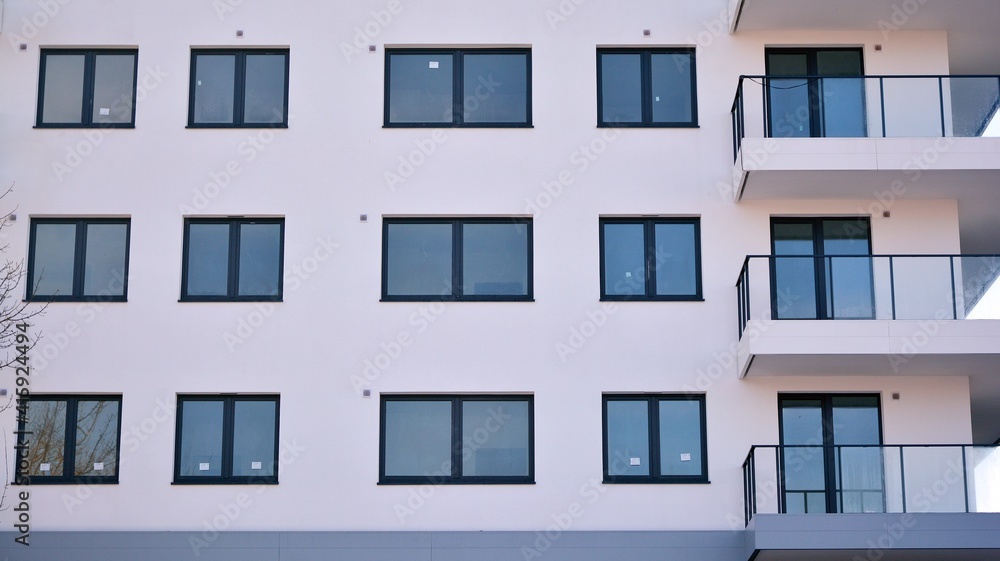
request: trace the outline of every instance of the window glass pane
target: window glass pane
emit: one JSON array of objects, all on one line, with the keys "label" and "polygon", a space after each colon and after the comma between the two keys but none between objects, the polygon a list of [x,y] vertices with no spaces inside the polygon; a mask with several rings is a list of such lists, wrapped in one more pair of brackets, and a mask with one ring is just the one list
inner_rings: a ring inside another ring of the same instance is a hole
[{"label": "window glass pane", "polygon": [[286,54],[246,54],[244,123],[284,123],[286,60]]},{"label": "window glass pane", "polygon": [[281,224],[240,224],[239,296],[274,296],[279,294],[281,246]]},{"label": "window glass pane", "polygon": [[452,291],[452,224],[387,224],[387,294],[394,296],[417,295],[450,295]]},{"label": "window glass pane", "polygon": [[389,99],[389,111],[388,122],[393,123],[451,123],[453,119],[453,55],[442,53],[432,54],[390,54]]},{"label": "window glass pane", "polygon": [[230,124],[234,122],[235,55],[227,54],[200,54],[195,57],[196,70],[194,92],[194,114],[193,121],[197,123],[210,124],[214,123],[225,124]]},{"label": "window glass pane", "polygon": [[182,406],[182,428],[180,448],[180,476],[222,476],[223,430],[223,401],[186,400]]},{"label": "window glass pane", "polygon": [[661,476],[700,476],[702,472],[702,447],[701,402],[694,400],[660,400],[659,406],[660,456]]},{"label": "window glass pane", "polygon": [[83,115],[85,60],[84,54],[46,54],[45,60],[44,93],[42,103],[42,123],[51,124],[60,124],[64,123],[75,124],[82,123]]},{"label": "window glass pane", "polygon": [[76,436],[76,446],[74,466],[74,476],[106,477],[114,477],[117,473],[119,413],[120,402],[95,400],[89,401],[80,400],[77,405]]},{"label": "window glass pane", "polygon": [[527,56],[523,54],[468,54],[463,55],[464,75],[464,122],[469,123],[527,123],[528,86],[527,81]]},{"label": "window glass pane", "polygon": [[73,296],[73,286],[76,236],[76,224],[48,223],[35,224],[34,257],[31,280],[35,295],[44,295]]},{"label": "window glass pane", "polygon": [[189,228],[189,243],[187,259],[188,268],[186,294],[190,296],[226,296],[228,291],[229,232],[231,227],[227,224],[200,224],[190,223]]},{"label": "window glass pane", "polygon": [[664,223],[653,226],[656,246],[656,295],[689,296],[697,295],[697,268],[695,238],[695,225],[682,223]]},{"label": "window glass pane", "polygon": [[641,55],[637,53],[626,54],[601,54],[601,83],[602,119],[604,123],[637,123],[642,121],[642,98]]},{"label": "window glass pane", "polygon": [[452,420],[451,401],[387,401],[385,405],[385,436],[384,463],[386,476],[450,476],[452,471],[451,458]]},{"label": "window glass pane", "polygon": [[651,54],[652,92],[652,121],[658,123],[688,123],[693,121],[692,82],[694,78],[692,65],[693,55],[685,54]]},{"label": "window glass pane", "polygon": [[135,78],[135,54],[97,54],[95,58],[94,99],[92,118],[92,123],[131,123]]},{"label": "window glass pane", "polygon": [[87,231],[84,278],[84,296],[123,296],[125,288],[125,275],[127,240],[127,224],[101,224],[87,224]]},{"label": "window glass pane", "polygon": [[644,295],[646,291],[645,287],[646,277],[644,224],[604,223],[604,268],[605,294],[610,295]]},{"label": "window glass pane", "polygon": [[528,228],[527,224],[463,224],[463,294],[468,295],[527,295],[528,270],[527,272]]},{"label": "window glass pane", "polygon": [[23,436],[28,442],[28,470],[20,472],[25,476],[32,477],[65,476],[64,458],[67,401],[42,401],[30,400],[28,406],[28,411],[25,427],[27,434]]},{"label": "window glass pane", "polygon": [[528,465],[529,433],[528,423],[529,407],[528,401],[467,401],[463,402],[462,447],[463,476],[529,476]]},{"label": "window glass pane", "polygon": [[608,400],[607,405],[607,448],[608,476],[646,476],[650,475],[649,460],[649,446],[648,401]]},{"label": "window glass pane", "polygon": [[232,476],[269,477],[275,475],[275,435],[276,401],[243,400],[235,401]]}]

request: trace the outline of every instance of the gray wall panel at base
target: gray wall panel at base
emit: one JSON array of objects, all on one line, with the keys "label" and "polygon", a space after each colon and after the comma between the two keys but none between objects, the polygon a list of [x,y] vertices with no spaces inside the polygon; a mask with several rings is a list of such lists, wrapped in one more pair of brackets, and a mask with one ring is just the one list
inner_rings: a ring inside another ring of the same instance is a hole
[{"label": "gray wall panel at base", "polygon": [[554,561],[745,561],[743,532],[711,531],[677,531],[668,532],[552,532],[549,537],[537,532],[224,532],[214,536],[197,532],[30,532],[28,547],[16,543],[17,532],[0,532],[0,561],[187,561],[397,561],[529,561],[533,559]]}]

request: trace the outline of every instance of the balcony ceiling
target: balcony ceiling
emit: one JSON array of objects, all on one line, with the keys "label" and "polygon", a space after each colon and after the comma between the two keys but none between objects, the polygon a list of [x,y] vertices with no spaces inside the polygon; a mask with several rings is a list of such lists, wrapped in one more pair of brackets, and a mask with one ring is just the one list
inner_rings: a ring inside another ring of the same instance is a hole
[{"label": "balcony ceiling", "polygon": [[[739,12],[738,20],[734,18],[734,32],[764,30],[802,29],[867,30],[885,30],[894,26],[901,30],[944,30],[948,32],[952,74],[999,74],[1000,68],[1000,1],[994,0],[758,0],[740,0],[734,9]],[[897,5],[901,11],[904,5],[912,11],[912,15],[897,11],[894,19],[894,9]],[[915,12],[910,6],[917,6]]]}]

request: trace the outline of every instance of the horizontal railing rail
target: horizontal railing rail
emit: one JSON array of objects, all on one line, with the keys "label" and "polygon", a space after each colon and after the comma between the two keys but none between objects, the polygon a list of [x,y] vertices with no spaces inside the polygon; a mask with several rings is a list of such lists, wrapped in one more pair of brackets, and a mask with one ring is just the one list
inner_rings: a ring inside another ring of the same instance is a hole
[{"label": "horizontal railing rail", "polygon": [[731,109],[733,136],[734,160],[738,158],[744,137],[974,137],[999,134],[991,127],[1000,107],[1000,75],[886,75],[840,76],[805,75],[795,76],[765,75],[741,75]]},{"label": "horizontal railing rail", "polygon": [[742,467],[744,483],[744,512],[746,525],[756,514],[863,513],[958,512],[972,513],[1000,512],[1000,446],[960,444],[870,445],[829,445],[804,444],[800,445],[752,445]]}]

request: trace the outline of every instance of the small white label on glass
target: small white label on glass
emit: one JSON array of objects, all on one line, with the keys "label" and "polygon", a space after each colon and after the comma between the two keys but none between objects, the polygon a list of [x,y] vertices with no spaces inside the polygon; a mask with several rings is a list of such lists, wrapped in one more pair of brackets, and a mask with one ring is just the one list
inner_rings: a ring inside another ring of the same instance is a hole
[{"label": "small white label on glass", "polygon": [[656,96],[655,99],[656,102],[659,102],[660,101],[660,97],[658,96]]},{"label": "small white label on glass", "polygon": [[680,461],[684,462],[688,462],[691,461],[691,454],[689,453],[684,453],[680,454]]},{"label": "small white label on glass", "polygon": [[254,470],[261,470],[262,468],[262,462],[258,461],[253,461],[255,462],[251,462],[251,469]]},{"label": "small white label on glass", "polygon": [[637,457],[634,457],[630,458],[630,465],[633,466],[637,466],[641,465],[641,459]]},{"label": "small white label on glass", "polygon": [[99,115],[103,116],[107,116],[110,115],[110,110],[109,108],[105,108],[101,107],[103,108],[99,108]]},{"label": "small white label on glass", "polygon": [[429,64],[429,68],[434,69],[438,69],[439,67],[439,62],[437,61],[430,61]]},{"label": "small white label on glass", "polygon": [[104,469],[104,463],[102,462],[94,462],[93,467],[94,471],[103,471]]},{"label": "small white label on glass", "polygon": [[199,470],[202,471],[206,471],[210,470],[210,463],[199,463]]},{"label": "small white label on glass", "polygon": [[624,273],[626,278],[630,278],[632,275],[632,273],[628,271]]},{"label": "small white label on glass", "polygon": [[39,469],[42,472],[49,472],[51,469],[51,464],[47,463],[41,463]]}]

